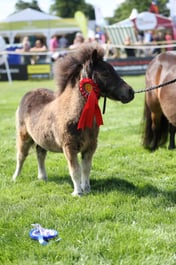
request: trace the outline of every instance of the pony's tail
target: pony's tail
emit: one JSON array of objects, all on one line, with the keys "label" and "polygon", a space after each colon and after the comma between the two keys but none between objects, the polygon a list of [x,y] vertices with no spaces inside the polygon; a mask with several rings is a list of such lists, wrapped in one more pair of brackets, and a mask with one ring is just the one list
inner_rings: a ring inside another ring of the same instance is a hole
[{"label": "pony's tail", "polygon": [[168,133],[169,125],[168,121],[164,115],[162,112],[162,114],[159,122],[156,126],[156,128],[154,132],[152,129],[152,125],[151,112],[148,106],[145,101],[144,107],[143,120],[143,133],[142,137],[143,143],[144,148],[148,149],[152,151],[156,150],[159,146],[163,146],[166,142],[168,138]]}]

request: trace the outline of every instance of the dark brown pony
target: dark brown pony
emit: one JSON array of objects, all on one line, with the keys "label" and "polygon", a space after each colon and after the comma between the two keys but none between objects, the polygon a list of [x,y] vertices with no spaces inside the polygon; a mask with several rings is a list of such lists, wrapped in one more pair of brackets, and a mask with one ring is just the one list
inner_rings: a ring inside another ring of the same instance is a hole
[{"label": "dark brown pony", "polygon": [[[151,150],[154,150],[166,143],[166,142],[170,133],[169,144],[168,148],[171,149],[175,148],[175,144],[176,120],[176,83],[174,82],[170,84],[157,89],[146,92],[145,96],[144,119],[144,123],[143,146]],[[148,66],[146,73],[146,88],[150,87],[165,83],[175,79],[176,77],[176,54],[173,52],[163,52],[155,57]]]},{"label": "dark brown pony", "polygon": [[[111,65],[103,60],[104,52],[101,46],[90,45],[84,45],[77,51],[67,54],[64,58],[60,58],[55,64],[55,77],[58,90],[54,92],[44,88],[31,91],[26,94],[22,99],[18,108],[16,117],[17,137],[17,161],[16,170],[13,176],[13,181],[20,174],[23,163],[28,154],[30,147],[34,144],[36,148],[38,164],[38,178],[45,180],[47,179],[44,163],[47,151],[58,152],[63,152],[67,160],[70,174],[72,179],[74,188],[73,195],[80,195],[84,192],[90,192],[89,176],[91,168],[92,158],[97,146],[97,140],[99,129],[95,116],[90,127],[82,128],[78,128],[78,123],[84,107],[88,100],[80,91],[80,83],[87,78],[92,82],[99,91],[97,97],[97,102],[100,97],[107,97],[113,100],[120,101],[125,104],[134,98],[134,91],[129,85],[122,80]],[[78,161],[78,153],[81,152],[81,168]]]}]

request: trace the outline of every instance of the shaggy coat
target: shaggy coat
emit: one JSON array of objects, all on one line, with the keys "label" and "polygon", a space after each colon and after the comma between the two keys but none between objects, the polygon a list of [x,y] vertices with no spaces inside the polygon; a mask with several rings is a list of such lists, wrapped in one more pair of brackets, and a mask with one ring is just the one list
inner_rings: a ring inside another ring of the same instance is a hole
[{"label": "shaggy coat", "polygon": [[[14,181],[20,173],[23,163],[28,154],[30,147],[35,143],[38,162],[38,179],[47,179],[45,167],[45,159],[47,151],[58,152],[63,152],[67,160],[70,174],[72,179],[74,188],[73,195],[81,195],[83,191],[86,193],[90,191],[89,175],[91,170],[92,158],[97,146],[97,139],[99,130],[95,118],[91,128],[77,129],[78,124],[82,111],[87,99],[83,97],[79,89],[79,84],[83,77],[89,78],[97,84],[100,90],[100,97],[106,97],[126,103],[133,99],[134,93],[131,87],[122,80],[111,65],[103,60],[104,51],[100,45],[87,45],[82,45],[82,48],[75,52],[70,53],[64,57],[59,59],[55,64],[55,77],[57,88],[56,92],[44,88],[34,90],[27,93],[22,99],[18,108],[16,117],[17,137],[17,161],[16,170],[13,176]],[[78,160],[78,153],[81,153],[81,167]]]}]

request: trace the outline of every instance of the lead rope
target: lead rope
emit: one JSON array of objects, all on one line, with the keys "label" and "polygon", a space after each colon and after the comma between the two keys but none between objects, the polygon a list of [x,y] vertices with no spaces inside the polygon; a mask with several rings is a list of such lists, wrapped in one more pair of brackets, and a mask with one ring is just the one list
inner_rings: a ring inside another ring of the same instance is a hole
[{"label": "lead rope", "polygon": [[139,90],[137,91],[133,91],[136,93],[148,92],[155,89],[168,85],[173,83],[176,82],[176,79],[172,79],[174,80],[171,80],[167,82],[160,84],[156,86],[152,86],[152,87]]},{"label": "lead rope", "polygon": [[106,106],[106,98],[107,100],[106,96],[104,96],[103,109],[103,114],[105,114]]},{"label": "lead rope", "polygon": [[[176,79],[172,79],[174,80],[171,80],[167,82],[160,84],[156,86],[151,86],[153,87],[142,89],[137,91],[133,91],[137,94],[138,93],[148,92],[155,89],[168,85],[173,83],[176,82]],[[104,97],[103,108],[103,112],[101,113],[105,114],[106,106],[106,101],[107,99],[105,95]]]}]

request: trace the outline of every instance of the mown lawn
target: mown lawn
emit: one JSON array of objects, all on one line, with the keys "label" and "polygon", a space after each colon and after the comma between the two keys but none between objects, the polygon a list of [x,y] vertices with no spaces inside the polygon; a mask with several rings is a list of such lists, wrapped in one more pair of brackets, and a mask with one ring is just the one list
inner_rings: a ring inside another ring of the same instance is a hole
[{"label": "mown lawn", "polygon": [[[0,81],[0,212],[0,264],[7,265],[78,265],[176,265],[176,172],[175,167],[176,151],[170,151],[165,147],[159,149],[152,154],[141,146],[142,119],[143,113],[144,94],[137,94],[135,99],[131,103],[124,105],[118,102],[107,101],[106,113],[103,117],[104,123],[100,130],[98,149],[94,156],[91,174],[91,183],[92,191],[89,195],[78,198],[70,196],[73,189],[68,172],[66,160],[62,154],[49,153],[46,163],[49,180],[45,183],[37,180],[37,166],[34,149],[25,163],[21,176],[17,178],[16,184],[12,182],[11,177],[15,168],[15,111],[22,96],[28,90],[38,87],[46,87],[54,89],[55,85],[53,81],[15,81],[11,84]],[[46,247],[30,239],[29,232],[33,223],[40,223],[43,227],[56,229],[62,239],[59,243],[52,239]],[[132,85],[135,90],[144,88],[144,76],[123,78]],[[104,102],[100,101],[101,109]]]}]

